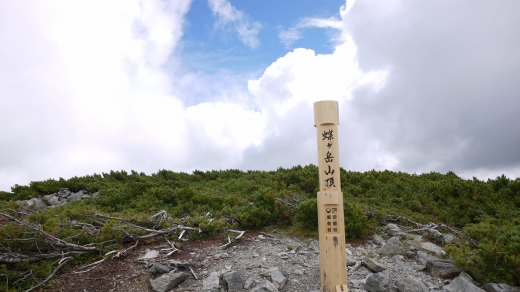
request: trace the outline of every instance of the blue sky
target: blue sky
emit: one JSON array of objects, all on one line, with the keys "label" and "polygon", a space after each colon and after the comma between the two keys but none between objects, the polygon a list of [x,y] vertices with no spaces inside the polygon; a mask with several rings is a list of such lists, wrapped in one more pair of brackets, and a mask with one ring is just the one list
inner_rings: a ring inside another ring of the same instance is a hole
[{"label": "blue sky", "polygon": [[26,184],[31,181],[123,170],[153,173],[161,169],[184,171],[238,168],[264,170],[317,163],[316,134],[313,125],[313,103],[320,100],[337,100],[340,107],[340,166],[352,170],[392,170],[416,173],[454,171],[464,177],[487,178],[502,174],[512,177],[520,177],[520,101],[519,97],[520,48],[520,1],[448,0],[409,1],[393,0],[324,1],[224,0],[66,0],[30,1],[5,0],[0,6],[0,190],[8,190],[15,184]]},{"label": "blue sky", "polygon": [[303,47],[312,49],[319,53],[330,53],[334,46],[329,36],[333,32],[320,28],[310,28],[302,32],[302,38],[290,45],[286,45],[279,39],[279,33],[294,26],[304,18],[327,18],[332,17],[339,18],[339,9],[344,1],[272,1],[229,1],[235,8],[243,13],[249,22],[256,23],[260,26],[257,36],[258,40],[258,46],[252,47],[244,44],[229,25],[223,25],[219,26],[217,16],[213,13],[207,1],[203,0],[194,0],[186,17],[186,24],[180,53],[183,60],[183,65],[189,70],[199,70],[208,73],[213,73],[223,70],[228,70],[239,73],[245,73],[259,71],[266,67],[278,58],[296,47]]}]

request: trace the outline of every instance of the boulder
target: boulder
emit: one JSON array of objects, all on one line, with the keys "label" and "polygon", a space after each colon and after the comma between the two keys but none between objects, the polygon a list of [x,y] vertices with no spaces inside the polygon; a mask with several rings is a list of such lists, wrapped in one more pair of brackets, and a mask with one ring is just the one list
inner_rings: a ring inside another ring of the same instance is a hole
[{"label": "boulder", "polygon": [[228,292],[237,292],[242,291],[242,287],[243,283],[242,278],[239,272],[235,271],[231,271],[226,273],[222,274],[222,281],[224,284],[225,290]]},{"label": "boulder", "polygon": [[445,290],[449,292],[484,292],[486,291],[480,288],[479,288],[470,276],[464,272],[461,272],[459,276],[453,280],[450,284],[444,287]]},{"label": "boulder", "polygon": [[398,289],[398,291],[403,292],[428,292],[429,288],[421,282],[416,279],[413,277],[408,275],[404,278],[401,278],[396,281],[396,285]]},{"label": "boulder", "polygon": [[485,286],[485,290],[488,292],[520,292],[520,287],[514,287],[504,283],[489,283]]},{"label": "boulder", "polygon": [[426,270],[432,275],[437,277],[446,278],[452,278],[460,274],[461,270],[456,267],[449,261],[440,260],[436,259],[428,259],[426,265]]},{"label": "boulder", "polygon": [[391,238],[379,249],[380,254],[384,256],[391,256],[402,253],[404,250],[403,244],[401,242],[399,237],[395,236]]},{"label": "boulder", "polygon": [[166,274],[164,274],[155,279],[150,279],[150,282],[152,287],[154,291],[161,292],[165,292],[170,290],[188,278],[188,274],[183,272],[175,272],[173,271]]},{"label": "boulder", "polygon": [[389,291],[390,276],[389,272],[386,270],[381,272],[372,274],[368,276],[366,280],[365,289],[370,292],[380,292]]}]

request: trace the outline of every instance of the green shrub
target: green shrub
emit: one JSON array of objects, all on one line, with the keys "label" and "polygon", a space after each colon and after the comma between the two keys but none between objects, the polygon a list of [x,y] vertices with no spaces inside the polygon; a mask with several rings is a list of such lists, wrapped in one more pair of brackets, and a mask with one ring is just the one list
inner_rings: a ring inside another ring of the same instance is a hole
[{"label": "green shrub", "polygon": [[467,245],[452,245],[447,249],[454,258],[457,264],[463,267],[467,270],[480,282],[505,282],[520,286],[520,218],[514,218],[511,220],[500,220],[495,218],[487,217],[482,222],[475,224],[470,224],[464,228],[464,233],[479,242],[478,246],[474,248]]},{"label": "green shrub", "polygon": [[294,216],[295,221],[300,224],[312,230],[317,230],[318,226],[317,200],[314,198],[308,199],[299,204],[299,205]]}]

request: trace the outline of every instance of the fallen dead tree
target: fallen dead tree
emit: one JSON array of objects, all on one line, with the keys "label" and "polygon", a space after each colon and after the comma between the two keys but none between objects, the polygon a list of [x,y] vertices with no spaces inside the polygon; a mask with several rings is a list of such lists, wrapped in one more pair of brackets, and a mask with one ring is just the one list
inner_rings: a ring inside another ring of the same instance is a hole
[{"label": "fallen dead tree", "polygon": [[[125,257],[130,251],[138,246],[143,241],[153,239],[165,239],[168,243],[167,248],[161,250],[169,256],[179,251],[175,241],[188,241],[187,234],[191,232],[200,233],[205,232],[201,228],[183,225],[170,218],[164,209],[143,221],[138,221],[131,218],[123,218],[100,213],[81,215],[85,222],[74,220],[67,222],[60,222],[60,226],[72,228],[79,231],[78,235],[74,235],[67,238],[62,238],[44,230],[41,224],[29,220],[29,214],[23,211],[9,210],[7,212],[0,212],[0,226],[10,224],[12,228],[18,231],[18,236],[3,239],[10,242],[10,246],[4,245],[0,242],[0,264],[12,265],[27,262],[36,262],[54,260],[54,269],[43,279],[35,279],[32,270],[28,270],[15,279],[9,279],[4,273],[0,275],[6,277],[7,283],[11,282],[22,287],[24,282],[29,281],[38,283],[30,287],[27,291],[36,289],[44,285],[53,277],[67,264],[72,262],[80,254],[92,254],[93,258],[97,260],[79,267],[73,273],[78,274],[85,273],[97,268],[106,261]],[[94,241],[79,243],[77,239],[82,233],[93,239],[97,235],[107,228],[116,233],[124,236],[125,247],[113,248],[118,242],[115,238],[99,242]],[[228,235],[228,242],[221,247],[226,248],[241,238],[246,231],[232,230],[227,230],[227,234],[232,233],[238,234],[233,239]],[[210,217],[209,224],[213,221]]]}]

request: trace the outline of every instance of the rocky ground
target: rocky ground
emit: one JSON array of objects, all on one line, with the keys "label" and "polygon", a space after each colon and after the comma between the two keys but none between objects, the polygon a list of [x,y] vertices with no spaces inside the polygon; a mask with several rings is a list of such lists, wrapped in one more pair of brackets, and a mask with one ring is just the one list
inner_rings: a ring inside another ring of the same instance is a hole
[{"label": "rocky ground", "polygon": [[[223,242],[216,240],[190,242],[179,252],[167,256],[166,245],[148,245],[140,246],[122,259],[111,260],[86,273],[76,274],[72,271],[67,271],[56,279],[51,291],[242,291],[320,291],[318,240],[293,237],[274,232],[275,233],[246,233],[242,238],[226,248],[222,248]],[[448,234],[443,234],[432,228],[418,232],[405,232],[398,225],[390,224],[368,241],[357,245],[347,245],[349,291],[503,291],[520,291],[518,287],[489,283],[482,287],[477,285],[470,276],[456,268],[446,257],[441,245],[454,238]]]}]

